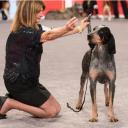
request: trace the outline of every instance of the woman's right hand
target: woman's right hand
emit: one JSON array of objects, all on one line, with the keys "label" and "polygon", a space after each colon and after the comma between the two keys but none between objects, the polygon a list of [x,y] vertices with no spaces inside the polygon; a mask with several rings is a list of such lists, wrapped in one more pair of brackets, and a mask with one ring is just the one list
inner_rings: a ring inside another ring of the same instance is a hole
[{"label": "woman's right hand", "polygon": [[68,21],[65,25],[66,29],[69,31],[71,31],[75,29],[76,25],[76,24],[78,21],[79,20],[75,17],[74,17]]}]

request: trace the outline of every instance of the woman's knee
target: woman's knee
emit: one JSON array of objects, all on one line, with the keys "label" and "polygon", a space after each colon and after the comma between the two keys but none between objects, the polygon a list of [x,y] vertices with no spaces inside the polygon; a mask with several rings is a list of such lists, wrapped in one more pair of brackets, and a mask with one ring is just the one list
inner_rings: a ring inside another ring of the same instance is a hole
[{"label": "woman's knee", "polygon": [[57,112],[55,108],[51,108],[49,109],[44,110],[43,108],[42,112],[39,113],[33,116],[40,118],[52,118],[56,117],[58,113]]},{"label": "woman's knee", "polygon": [[[45,112],[45,118],[51,118],[55,117],[60,113],[61,109],[60,105],[56,106],[50,106],[44,109],[45,108],[40,108],[43,109]],[[44,117],[44,113],[43,112],[41,116]]]},{"label": "woman's knee", "polygon": [[60,113],[61,109],[61,107],[58,101],[52,96],[49,97],[51,98],[47,99],[49,100],[45,102],[40,108],[43,108],[41,109],[45,110],[46,114],[48,117],[49,118],[50,117],[51,118],[56,116]]},{"label": "woman's knee", "polygon": [[52,106],[54,106],[56,110],[57,114],[58,113],[61,111],[61,107],[58,101],[52,96]]},{"label": "woman's knee", "polygon": [[56,107],[56,114],[58,115],[60,113],[61,109],[61,107],[59,103]]},{"label": "woman's knee", "polygon": [[47,111],[47,116],[48,118],[52,118],[56,117],[59,113],[60,112],[58,108],[58,111],[57,108],[53,108],[55,107],[52,108],[48,110]]},{"label": "woman's knee", "polygon": [[58,105],[50,107],[47,111],[47,114],[49,118],[51,118],[55,117],[59,114],[61,110],[61,107],[58,103]]}]

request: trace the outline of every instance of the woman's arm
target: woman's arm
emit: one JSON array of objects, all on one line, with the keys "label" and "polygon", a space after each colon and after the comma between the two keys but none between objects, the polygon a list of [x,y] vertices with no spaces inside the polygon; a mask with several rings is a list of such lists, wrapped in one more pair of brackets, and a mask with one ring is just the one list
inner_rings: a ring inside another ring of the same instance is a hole
[{"label": "woman's arm", "polygon": [[55,28],[46,32],[42,33],[41,36],[40,42],[41,40],[41,42],[45,42],[56,39],[57,38],[61,37],[65,34],[71,31],[75,28],[75,25],[78,20],[75,18],[73,18],[67,22],[66,25],[65,25],[62,27]]}]

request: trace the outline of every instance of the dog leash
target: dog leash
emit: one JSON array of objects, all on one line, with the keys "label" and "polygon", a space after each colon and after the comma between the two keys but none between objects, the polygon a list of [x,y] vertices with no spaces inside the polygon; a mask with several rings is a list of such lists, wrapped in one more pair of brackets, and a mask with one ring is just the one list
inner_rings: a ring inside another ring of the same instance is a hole
[{"label": "dog leash", "polygon": [[69,103],[67,103],[67,107],[73,111],[76,112],[80,112],[82,109],[85,102],[86,95],[88,82],[88,78],[87,77],[86,87],[84,95],[84,97],[81,108],[78,110],[76,110],[69,105]]},{"label": "dog leash", "polygon": [[[84,98],[80,109],[79,110],[75,110],[74,108],[69,105],[69,103],[67,103],[67,107],[73,111],[74,112],[80,112],[82,109],[85,102],[87,90],[88,83],[89,77],[89,72],[88,70],[86,81],[85,80],[86,84],[86,90],[85,88]],[[89,68],[90,66],[91,59],[92,53],[92,48],[91,50],[89,64]]]},{"label": "dog leash", "polygon": [[[80,112],[82,109],[85,102],[86,95],[87,91],[88,82],[89,76],[89,71],[88,69],[87,77],[85,83],[86,81],[86,90],[85,88],[84,98],[80,109],[79,110],[75,110],[74,108],[69,105],[69,103],[67,103],[67,107],[73,111],[76,112]],[[89,19],[90,23],[88,26],[88,33],[92,32],[91,31],[91,20],[90,20],[92,15],[93,14],[89,14],[88,17],[88,21]],[[92,50],[94,49],[91,48],[90,58],[89,63],[89,68],[90,66],[91,58],[92,54]]]}]

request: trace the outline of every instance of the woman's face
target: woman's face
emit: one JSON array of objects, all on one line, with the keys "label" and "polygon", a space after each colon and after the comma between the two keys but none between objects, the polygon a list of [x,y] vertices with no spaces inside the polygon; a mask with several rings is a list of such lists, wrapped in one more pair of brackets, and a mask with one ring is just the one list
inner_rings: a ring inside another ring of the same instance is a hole
[{"label": "woman's face", "polygon": [[42,15],[42,11],[40,11],[40,12],[36,14],[36,23],[39,23],[41,21]]}]

